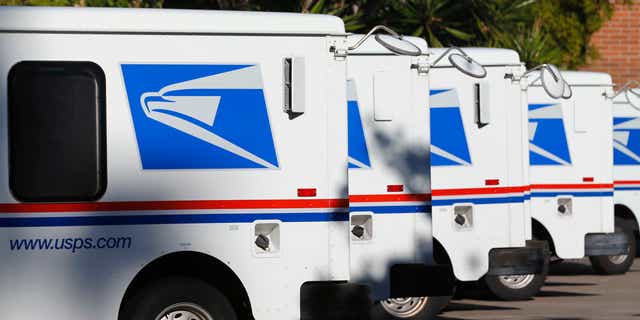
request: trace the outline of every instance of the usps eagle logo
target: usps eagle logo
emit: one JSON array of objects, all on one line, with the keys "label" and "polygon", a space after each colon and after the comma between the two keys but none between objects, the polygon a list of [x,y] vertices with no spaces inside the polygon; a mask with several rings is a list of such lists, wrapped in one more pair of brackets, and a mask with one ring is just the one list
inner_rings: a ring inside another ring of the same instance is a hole
[{"label": "usps eagle logo", "polygon": [[468,166],[472,164],[465,130],[461,115],[459,98],[456,89],[434,89],[430,91],[430,113],[431,135],[431,162],[432,166]]},{"label": "usps eagle logo", "polygon": [[371,166],[368,149],[366,141],[362,119],[360,112],[355,81],[350,78],[347,82],[347,90],[348,126],[348,167],[351,168],[369,169]]},{"label": "usps eagle logo", "polygon": [[265,100],[260,69],[259,65],[182,65],[148,64],[122,64],[122,71],[132,116],[143,169],[230,169],[253,168],[278,168],[278,162]]},{"label": "usps eagle logo", "polygon": [[614,133],[613,131],[614,163],[616,165],[635,165],[640,164],[640,118],[632,117],[615,117],[613,125]]},{"label": "usps eagle logo", "polygon": [[572,162],[567,140],[566,132],[563,120],[562,104],[529,104],[528,108],[529,126],[529,139],[530,161],[530,165],[571,165]]}]

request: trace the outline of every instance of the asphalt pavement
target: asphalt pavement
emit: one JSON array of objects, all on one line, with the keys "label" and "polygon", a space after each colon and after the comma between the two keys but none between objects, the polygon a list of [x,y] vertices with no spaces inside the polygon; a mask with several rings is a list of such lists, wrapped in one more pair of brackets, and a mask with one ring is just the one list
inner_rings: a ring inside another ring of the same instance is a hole
[{"label": "asphalt pavement", "polygon": [[630,271],[626,275],[602,276],[594,273],[587,259],[576,261],[565,262],[551,266],[550,275],[538,296],[526,301],[510,302],[498,301],[490,298],[482,290],[469,290],[461,291],[458,295],[438,318],[440,320],[482,320],[486,319],[551,320],[582,320],[619,319],[640,320],[640,258],[637,258]]}]

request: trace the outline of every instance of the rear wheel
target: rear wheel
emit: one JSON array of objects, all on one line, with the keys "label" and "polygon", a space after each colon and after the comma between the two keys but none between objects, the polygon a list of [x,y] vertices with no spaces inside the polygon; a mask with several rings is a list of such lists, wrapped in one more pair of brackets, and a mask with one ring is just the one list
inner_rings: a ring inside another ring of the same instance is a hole
[{"label": "rear wheel", "polygon": [[605,275],[622,274],[626,273],[630,268],[634,261],[637,244],[632,230],[620,226],[616,226],[616,232],[623,232],[626,234],[629,241],[629,248],[627,254],[612,256],[595,256],[589,257],[593,268],[597,273]]},{"label": "rear wheel", "polygon": [[436,297],[424,297],[394,298],[377,302],[374,306],[371,318],[373,320],[378,320],[382,319],[389,320],[404,319],[421,320],[432,319],[445,308],[451,299],[451,296],[438,296]]},{"label": "rear wheel", "polygon": [[543,268],[540,274],[511,275],[504,275],[500,276],[488,275],[484,276],[481,281],[489,292],[494,296],[499,299],[507,301],[511,301],[526,300],[536,295],[544,284],[548,273],[549,265],[549,256],[545,257]]},{"label": "rear wheel", "polygon": [[124,320],[234,320],[238,318],[229,300],[218,289],[203,281],[187,277],[173,277],[159,280],[138,290],[129,301],[125,302],[119,319]]}]

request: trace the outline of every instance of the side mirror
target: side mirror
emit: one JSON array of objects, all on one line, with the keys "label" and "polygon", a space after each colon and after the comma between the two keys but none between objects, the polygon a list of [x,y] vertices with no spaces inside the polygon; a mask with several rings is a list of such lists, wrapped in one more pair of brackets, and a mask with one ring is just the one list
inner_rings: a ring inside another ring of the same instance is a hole
[{"label": "side mirror", "polygon": [[541,79],[542,85],[547,94],[551,97],[555,99],[562,98],[566,87],[568,87],[565,81],[562,77],[557,67],[553,65],[549,64],[543,67],[541,73]]},{"label": "side mirror", "polygon": [[395,36],[382,34],[375,35],[375,40],[388,50],[399,55],[418,56],[422,54],[421,50],[415,45],[409,41],[405,40],[400,36]]},{"label": "side mirror", "polygon": [[539,71],[539,77],[530,82],[532,84],[541,79],[542,86],[546,93],[552,98],[557,99],[561,98],[568,99],[572,97],[572,90],[570,86],[562,76],[562,75],[558,68],[552,64],[542,64],[527,71],[522,77],[526,77],[535,71]]},{"label": "side mirror", "polygon": [[453,50],[457,50],[459,53],[453,53],[448,56],[448,59],[452,66],[461,72],[469,76],[476,78],[484,78],[487,74],[486,70],[483,66],[468,55],[460,48],[456,47],[450,47],[435,60],[430,66],[435,66],[439,61]]},{"label": "side mirror", "polygon": [[461,72],[475,78],[484,78],[487,73],[485,68],[480,64],[474,60],[470,57],[457,53],[452,53],[448,58],[451,64],[457,69]]},{"label": "side mirror", "polygon": [[355,50],[360,46],[375,32],[379,30],[384,30],[387,34],[376,34],[375,37],[376,41],[384,47],[395,54],[413,56],[418,56],[422,54],[422,52],[419,47],[409,41],[402,39],[404,38],[391,29],[383,25],[378,25],[372,29],[355,44],[347,49],[349,51]]},{"label": "side mirror", "polygon": [[566,99],[570,99],[572,96],[572,90],[570,85],[565,81],[565,86],[564,91],[562,95],[562,98]]}]

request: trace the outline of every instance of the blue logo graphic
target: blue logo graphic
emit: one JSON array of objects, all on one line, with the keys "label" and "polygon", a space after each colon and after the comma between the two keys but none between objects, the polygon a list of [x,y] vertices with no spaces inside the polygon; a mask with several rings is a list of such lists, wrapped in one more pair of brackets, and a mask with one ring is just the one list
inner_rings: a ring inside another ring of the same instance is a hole
[{"label": "blue logo graphic", "polygon": [[571,160],[563,118],[561,104],[529,104],[529,133],[530,165],[571,165]]},{"label": "blue logo graphic", "polygon": [[348,109],[348,144],[349,168],[371,168],[368,150],[365,137],[362,120],[360,114],[355,83],[353,80],[347,80],[347,95],[348,101],[347,105]]},{"label": "blue logo graphic", "polygon": [[430,91],[430,112],[431,134],[431,166],[467,166],[472,164],[465,131],[460,110],[460,105],[456,89],[435,89]]},{"label": "blue logo graphic", "polygon": [[143,169],[229,169],[252,168],[278,168],[278,163],[263,91],[261,74],[259,65],[180,65],[122,64],[122,70],[140,153]]},{"label": "blue logo graphic", "polygon": [[613,131],[614,163],[616,165],[635,165],[640,164],[640,118],[626,117],[615,117],[613,123],[614,133]]}]

